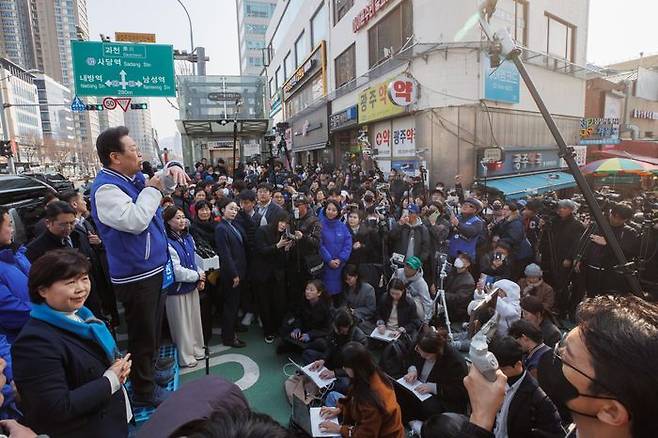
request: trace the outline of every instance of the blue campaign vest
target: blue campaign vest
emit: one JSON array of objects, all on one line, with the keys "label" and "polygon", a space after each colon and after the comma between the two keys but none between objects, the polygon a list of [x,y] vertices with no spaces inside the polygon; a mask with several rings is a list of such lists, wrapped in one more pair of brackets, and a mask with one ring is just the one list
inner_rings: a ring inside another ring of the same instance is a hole
[{"label": "blue campaign vest", "polygon": [[[476,259],[476,250],[479,234],[471,238],[467,238],[459,233],[455,233],[450,239],[448,253],[449,257],[453,259],[457,257],[459,251],[460,252],[468,253],[474,262]],[[482,222],[482,220],[479,216],[475,215],[465,222],[466,225],[471,225],[478,222]]]},{"label": "blue campaign vest", "polygon": [[161,209],[159,208],[146,229],[137,235],[117,230],[106,225],[99,219],[95,197],[97,190],[102,186],[108,184],[115,185],[135,202],[140,193],[144,188],[144,176],[140,172],[132,180],[116,171],[103,167],[96,177],[91,187],[91,212],[101,238],[106,249],[111,280],[112,284],[126,284],[146,279],[163,272],[168,261],[167,239]]},{"label": "blue campaign vest", "polygon": [[[176,252],[179,258],[181,266],[188,269],[197,270],[195,258],[195,247],[193,239],[188,233],[185,237],[173,238],[170,234],[168,237],[168,243]],[[193,291],[196,287],[196,282],[190,283],[174,282],[172,287],[168,291],[168,295],[182,295]]]}]

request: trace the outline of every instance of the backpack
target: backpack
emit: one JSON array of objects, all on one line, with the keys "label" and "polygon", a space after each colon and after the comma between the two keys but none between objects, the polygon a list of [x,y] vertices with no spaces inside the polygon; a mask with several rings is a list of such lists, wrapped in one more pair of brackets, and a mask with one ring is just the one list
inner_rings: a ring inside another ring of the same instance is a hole
[{"label": "backpack", "polygon": [[404,333],[396,340],[392,341],[386,345],[382,352],[379,363],[380,368],[387,374],[395,379],[396,379],[407,373],[407,364],[413,344],[412,340],[408,334]]}]

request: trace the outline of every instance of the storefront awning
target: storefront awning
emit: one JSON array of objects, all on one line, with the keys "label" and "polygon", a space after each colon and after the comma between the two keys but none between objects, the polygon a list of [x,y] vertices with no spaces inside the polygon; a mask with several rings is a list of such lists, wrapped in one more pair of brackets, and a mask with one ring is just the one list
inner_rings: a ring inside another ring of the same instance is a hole
[{"label": "storefront awning", "polygon": [[293,146],[292,152],[294,153],[311,151],[325,148],[327,146],[327,142],[320,142],[322,143],[317,143],[306,145],[299,147],[297,147]]},{"label": "storefront awning", "polygon": [[[219,119],[215,120],[175,120],[179,131],[183,135],[199,138],[199,137],[208,138],[224,137],[233,135],[233,129],[234,120],[230,119]],[[262,136],[269,131],[269,119],[237,119],[238,131],[238,136]]]},{"label": "storefront awning", "polygon": [[[513,176],[486,181],[486,186],[496,190],[504,194],[506,198],[512,200],[535,194],[540,194],[552,191],[575,187],[576,183],[574,178],[571,174],[564,172],[557,172],[553,173],[548,173],[518,176]],[[485,181],[481,180],[478,182],[482,187]]]}]

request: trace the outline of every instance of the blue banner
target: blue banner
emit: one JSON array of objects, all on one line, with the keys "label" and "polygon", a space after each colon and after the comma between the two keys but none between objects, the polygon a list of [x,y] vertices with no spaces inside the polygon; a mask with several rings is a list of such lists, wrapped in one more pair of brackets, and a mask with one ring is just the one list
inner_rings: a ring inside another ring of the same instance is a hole
[{"label": "blue banner", "polygon": [[483,62],[485,66],[484,71],[484,98],[488,100],[518,104],[520,101],[520,76],[516,67],[511,61],[505,61],[496,69],[490,68],[490,59],[485,56]]}]

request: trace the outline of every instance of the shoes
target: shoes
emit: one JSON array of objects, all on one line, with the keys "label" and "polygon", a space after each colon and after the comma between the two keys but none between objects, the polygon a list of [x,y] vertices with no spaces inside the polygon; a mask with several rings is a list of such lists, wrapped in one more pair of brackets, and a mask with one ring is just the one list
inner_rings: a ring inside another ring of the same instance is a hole
[{"label": "shoes", "polygon": [[169,383],[174,377],[174,370],[172,366],[171,368],[164,370],[160,370],[156,368],[154,371],[154,380],[157,385],[164,387],[166,387]]},{"label": "shoes", "polygon": [[423,422],[418,420],[413,420],[408,423],[411,430],[415,437],[416,436],[421,436],[421,429],[423,425]]},{"label": "shoes", "polygon": [[153,392],[150,396],[142,398],[138,395],[134,395],[132,402],[135,407],[157,407],[165,401],[172,393],[172,392],[162,388],[156,385]]},{"label": "shoes", "polygon": [[271,335],[269,336],[265,336],[265,342],[268,344],[272,344],[274,342],[275,338],[276,337]]},{"label": "shoes", "polygon": [[250,312],[246,312],[241,322],[242,325],[246,326],[250,326],[253,320],[254,314]]},{"label": "shoes", "polygon": [[156,360],[155,365],[155,369],[158,370],[167,370],[173,367],[175,359],[174,358],[170,356],[171,357],[161,357]]},{"label": "shoes", "polygon": [[181,365],[181,367],[186,368],[195,368],[198,364],[198,362],[196,361],[186,365]]},{"label": "shoes", "polygon": [[248,331],[248,326],[241,324],[237,324],[235,328],[235,331],[239,333],[244,333]]},{"label": "shoes", "polygon": [[236,337],[233,341],[228,343],[224,342],[223,341],[223,345],[235,348],[242,348],[246,347],[246,343],[242,341]]}]

